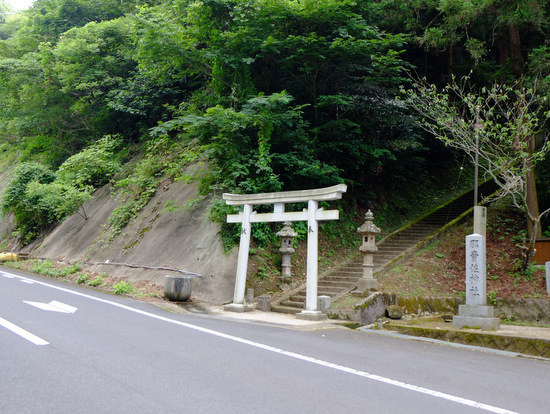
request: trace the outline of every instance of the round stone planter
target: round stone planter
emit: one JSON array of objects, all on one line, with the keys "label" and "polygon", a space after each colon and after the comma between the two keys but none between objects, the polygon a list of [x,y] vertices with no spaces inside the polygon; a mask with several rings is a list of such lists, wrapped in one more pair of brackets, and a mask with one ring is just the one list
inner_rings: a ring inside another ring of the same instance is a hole
[{"label": "round stone planter", "polygon": [[192,289],[192,281],[195,276],[189,275],[182,275],[174,276],[166,275],[164,283],[164,292],[165,296],[168,300],[175,301],[186,301],[190,298]]}]

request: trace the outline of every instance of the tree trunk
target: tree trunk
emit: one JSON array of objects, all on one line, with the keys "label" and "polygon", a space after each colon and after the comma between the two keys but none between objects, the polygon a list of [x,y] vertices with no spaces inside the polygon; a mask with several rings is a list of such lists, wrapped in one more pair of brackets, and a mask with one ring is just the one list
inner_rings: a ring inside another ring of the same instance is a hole
[{"label": "tree trunk", "polygon": [[509,45],[510,57],[513,73],[517,76],[521,76],[523,73],[523,59],[521,43],[519,31],[518,27],[513,24],[508,25]]},{"label": "tree trunk", "polygon": [[[540,213],[539,210],[536,186],[534,168],[531,158],[531,156],[535,150],[535,136],[529,137],[527,149],[529,156],[527,160],[527,168],[531,171],[526,176],[526,205],[532,217],[538,218]],[[534,228],[532,220],[528,220],[528,230],[530,237],[542,237],[542,230],[540,226]]]},{"label": "tree trunk", "polygon": [[528,249],[524,251],[524,254],[522,268],[523,272],[528,270],[533,259],[536,251],[535,246],[536,238],[535,234],[540,226],[537,219],[532,222],[532,226],[534,230],[533,235],[530,236],[529,241],[529,245]]}]

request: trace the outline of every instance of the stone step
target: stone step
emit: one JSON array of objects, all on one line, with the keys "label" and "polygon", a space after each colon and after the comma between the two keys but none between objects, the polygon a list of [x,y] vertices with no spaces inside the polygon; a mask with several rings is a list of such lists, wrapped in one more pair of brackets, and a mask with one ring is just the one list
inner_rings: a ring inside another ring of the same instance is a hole
[{"label": "stone step", "polygon": [[387,241],[382,244],[378,245],[378,251],[376,252],[385,251],[399,250],[401,249],[410,247],[410,245],[418,242],[422,240],[423,238],[424,237],[420,238],[417,238],[409,240],[391,240]]},{"label": "stone step", "polygon": [[277,306],[273,306],[271,309],[272,312],[282,313],[289,314],[295,314],[301,312],[297,308],[289,307],[278,305]]},{"label": "stone step", "polygon": [[409,244],[403,244],[399,246],[390,248],[379,249],[378,252],[375,253],[374,257],[382,255],[395,254],[399,254],[404,251],[408,249],[413,245],[414,245],[420,241],[414,241],[416,242],[412,242]]},{"label": "stone step", "polygon": [[340,272],[336,275],[344,278],[352,278],[350,279],[361,277],[363,272],[362,267],[360,270],[352,271]]},{"label": "stone step", "polygon": [[318,285],[318,289],[322,289],[326,288],[332,291],[335,290],[340,291],[354,287],[356,283],[343,284],[337,283],[323,282],[319,282]]},{"label": "stone step", "polygon": [[405,250],[395,255],[382,255],[377,258],[374,258],[374,262],[375,264],[378,263],[386,262],[390,261],[399,256],[403,253],[405,252]]},{"label": "stone step", "polygon": [[327,283],[336,284],[347,285],[355,283],[357,279],[356,277],[344,277],[346,278],[331,275],[330,276],[320,279],[319,278],[319,283]]},{"label": "stone step", "polygon": [[420,242],[423,239],[420,239],[412,241],[409,243],[404,243],[394,244],[386,246],[379,246],[379,247],[378,251],[374,254],[376,255],[374,256],[386,253],[398,253],[402,251],[406,250],[412,246]]},{"label": "stone step", "polygon": [[304,307],[304,302],[300,301],[293,301],[287,300],[289,301],[282,301],[281,304],[283,306],[289,308],[303,309]]},{"label": "stone step", "polygon": [[444,212],[441,212],[435,213],[431,216],[427,217],[423,220],[422,221],[423,223],[438,220],[439,222],[443,221],[447,222],[451,221],[455,218],[457,217],[465,211],[464,209],[457,209],[459,208]]},{"label": "stone step", "polygon": [[387,257],[389,256],[394,257],[399,255],[408,249],[411,246],[403,246],[403,248],[399,249],[385,251],[381,251],[377,252],[374,256],[374,258],[379,257]]},{"label": "stone step", "polygon": [[326,283],[343,285],[347,285],[354,284],[359,277],[347,277],[345,278],[337,277],[330,276],[319,280],[319,283],[325,282]]},{"label": "stone step", "polygon": [[[345,283],[349,282],[353,282],[358,278],[354,275],[347,275],[333,274],[328,276],[321,280],[341,281],[341,282]],[[359,272],[354,272],[358,274],[362,274],[362,270]]]},{"label": "stone step", "polygon": [[363,263],[358,263],[358,264],[351,266],[347,266],[334,271],[335,274],[344,275],[351,274],[364,271],[363,270]]},{"label": "stone step", "polygon": [[336,295],[340,293],[343,290],[341,289],[330,289],[323,287],[319,287],[318,290],[318,296],[327,296],[331,297]]},{"label": "stone step", "polygon": [[418,234],[407,236],[395,236],[390,239],[385,240],[385,241],[377,246],[379,249],[397,245],[397,246],[406,245],[420,241],[432,233],[433,232],[425,232],[427,233]]},{"label": "stone step", "polygon": [[399,238],[394,239],[392,238],[387,240],[382,243],[377,245],[378,249],[378,250],[385,249],[389,249],[397,247],[405,246],[409,246],[411,243],[415,243],[422,240],[425,236],[424,236],[419,237]]},{"label": "stone step", "polygon": [[394,240],[399,239],[408,239],[423,236],[429,233],[434,229],[437,229],[438,226],[431,225],[429,226],[423,225],[420,227],[410,228],[398,233],[390,237]]}]

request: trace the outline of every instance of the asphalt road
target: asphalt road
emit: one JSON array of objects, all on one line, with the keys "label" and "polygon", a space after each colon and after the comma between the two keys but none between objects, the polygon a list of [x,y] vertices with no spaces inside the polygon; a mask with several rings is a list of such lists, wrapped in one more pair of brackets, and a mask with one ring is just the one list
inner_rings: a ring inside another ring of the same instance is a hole
[{"label": "asphalt road", "polygon": [[381,336],[343,328],[303,331],[275,325],[244,322],[190,314],[174,314],[153,305],[11,270],[0,269],[0,414],[43,413],[322,413],[549,413],[550,363],[546,360],[515,357]]}]

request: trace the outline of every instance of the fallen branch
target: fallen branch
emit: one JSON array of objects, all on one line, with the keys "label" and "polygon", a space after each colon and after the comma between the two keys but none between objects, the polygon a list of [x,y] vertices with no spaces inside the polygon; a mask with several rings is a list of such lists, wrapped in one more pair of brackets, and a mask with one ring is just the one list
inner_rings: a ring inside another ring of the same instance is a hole
[{"label": "fallen branch", "polygon": [[[134,268],[138,268],[150,270],[161,270],[180,273],[200,277],[203,275],[197,273],[175,268],[160,266],[149,266],[133,264],[123,263],[118,263],[107,261],[103,262],[79,262],[86,265],[96,266],[100,265],[123,266]],[[62,259],[53,259],[55,261],[70,264],[75,263],[68,260]],[[53,260],[49,258],[34,257],[34,259],[43,260]]]},{"label": "fallen branch", "polygon": [[107,265],[124,266],[132,268],[139,268],[151,270],[162,270],[176,272],[195,276],[202,277],[202,275],[194,272],[191,272],[180,269],[161,266],[148,266],[132,264],[122,263],[112,263],[108,261],[104,262],[100,262],[96,263],[86,262],[83,264],[94,265]]}]

